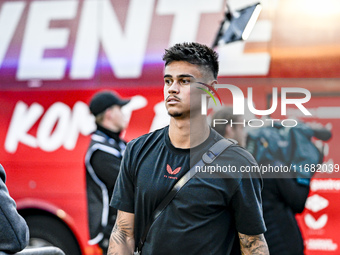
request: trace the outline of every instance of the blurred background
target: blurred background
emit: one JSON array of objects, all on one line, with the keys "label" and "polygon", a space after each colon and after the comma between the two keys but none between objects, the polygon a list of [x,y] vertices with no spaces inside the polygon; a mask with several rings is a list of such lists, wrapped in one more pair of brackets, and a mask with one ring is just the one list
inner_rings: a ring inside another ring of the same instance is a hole
[{"label": "blurred background", "polygon": [[[18,209],[30,226],[32,246],[51,244],[70,250],[72,255],[83,254],[89,255],[100,254],[97,247],[88,245],[89,234],[87,224],[84,159],[89,140],[89,134],[95,129],[94,120],[86,106],[94,93],[106,89],[116,90],[123,98],[133,98],[124,109],[130,122],[124,136],[128,141],[166,124],[168,120],[163,103],[163,65],[162,57],[165,48],[179,42],[194,41],[212,46],[227,11],[234,13],[257,2],[242,0],[228,1],[229,10],[225,0],[114,0],[28,0],[24,1],[0,0],[0,162],[6,170],[9,192],[16,200]],[[323,144],[325,155],[325,163],[339,166],[340,138],[337,132],[340,128],[340,0],[263,0],[261,13],[248,39],[226,42],[221,37],[215,48],[220,57],[220,70],[219,83],[236,85],[247,95],[247,87],[253,87],[253,100],[257,109],[267,109],[271,104],[272,88],[293,87],[304,88],[311,92],[311,98],[304,106],[313,114],[307,117],[293,105],[288,105],[286,117],[323,125],[332,130],[333,138]],[[297,217],[305,242],[306,254],[340,254],[340,220],[339,209],[340,181],[334,173],[317,173],[311,181],[311,190],[304,212]],[[282,118],[279,108],[272,117]]]}]

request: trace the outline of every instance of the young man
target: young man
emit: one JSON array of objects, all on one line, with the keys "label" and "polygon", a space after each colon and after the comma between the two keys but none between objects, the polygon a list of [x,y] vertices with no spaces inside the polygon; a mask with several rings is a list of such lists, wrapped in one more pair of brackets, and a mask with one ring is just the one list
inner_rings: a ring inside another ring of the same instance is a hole
[{"label": "young man", "polygon": [[[180,178],[189,170],[191,165],[201,159],[202,155],[217,141],[223,138],[210,128],[205,117],[201,115],[201,107],[200,98],[203,91],[197,87],[203,88],[215,84],[218,71],[217,54],[206,46],[196,43],[177,44],[166,51],[163,58],[165,62],[164,81],[164,97],[167,110],[171,117],[169,126],[138,138],[128,144],[110,206],[118,209],[117,220],[110,238],[109,255],[120,254],[133,254],[136,247],[154,210]],[[265,228],[262,216],[261,201],[261,178],[254,179],[238,174],[234,178],[226,173],[226,178],[207,178],[203,175],[190,179],[152,225],[148,234],[141,253],[148,255],[209,254],[269,254],[263,234]],[[243,165],[257,165],[251,155],[238,146],[231,146],[216,161],[220,166],[229,162],[239,168]]]},{"label": "young man", "polygon": [[106,255],[110,234],[116,218],[116,210],[108,206],[111,198],[115,182],[119,172],[122,156],[127,144],[120,137],[120,132],[126,128],[127,123],[121,110],[121,107],[127,104],[130,100],[124,100],[114,93],[110,91],[103,91],[94,95],[89,105],[90,111],[95,117],[97,129],[92,135],[90,144],[85,157],[86,175],[87,190],[88,210],[90,237],[89,244],[94,244],[98,243]]}]

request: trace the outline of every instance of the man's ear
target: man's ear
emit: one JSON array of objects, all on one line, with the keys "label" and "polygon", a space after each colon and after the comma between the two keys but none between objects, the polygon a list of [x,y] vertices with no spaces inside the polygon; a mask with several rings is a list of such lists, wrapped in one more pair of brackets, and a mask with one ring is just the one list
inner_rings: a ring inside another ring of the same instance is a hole
[{"label": "man's ear", "polygon": [[109,118],[111,114],[110,113],[110,107],[108,108],[104,111],[104,118]]}]

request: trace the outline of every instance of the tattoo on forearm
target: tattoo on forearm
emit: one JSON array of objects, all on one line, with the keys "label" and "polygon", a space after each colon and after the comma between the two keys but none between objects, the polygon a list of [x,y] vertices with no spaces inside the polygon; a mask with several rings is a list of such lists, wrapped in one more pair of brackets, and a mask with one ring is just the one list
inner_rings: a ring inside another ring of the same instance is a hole
[{"label": "tattoo on forearm", "polygon": [[241,250],[242,255],[246,255],[250,254],[255,255],[265,255],[269,254],[267,244],[263,235],[264,234],[258,235],[246,235],[239,233],[240,242]]},{"label": "tattoo on forearm", "polygon": [[128,237],[132,230],[132,228],[124,219],[120,219],[118,218],[115,225],[114,226],[113,231],[112,229],[111,240],[113,241],[117,244],[121,244],[126,242],[126,238]]}]

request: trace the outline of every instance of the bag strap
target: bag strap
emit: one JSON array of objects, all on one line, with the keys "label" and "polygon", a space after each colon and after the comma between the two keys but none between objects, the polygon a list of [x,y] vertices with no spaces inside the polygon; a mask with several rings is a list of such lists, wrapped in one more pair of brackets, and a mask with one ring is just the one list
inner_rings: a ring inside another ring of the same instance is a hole
[{"label": "bag strap", "polygon": [[145,241],[150,228],[153,223],[160,215],[164,211],[167,206],[173,199],[184,185],[197,173],[196,168],[204,166],[204,164],[210,164],[224,151],[230,146],[238,143],[234,140],[230,139],[221,139],[213,145],[210,148],[202,157],[202,159],[197,163],[179,180],[176,183],[171,190],[157,207],[153,213],[150,220],[147,225],[145,229],[137,247],[137,254],[141,251]]}]

